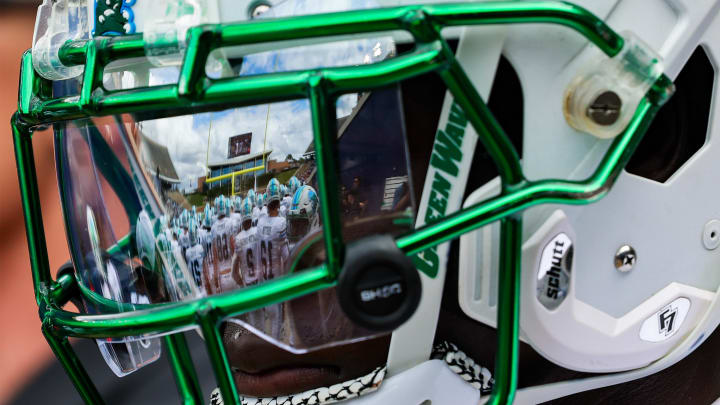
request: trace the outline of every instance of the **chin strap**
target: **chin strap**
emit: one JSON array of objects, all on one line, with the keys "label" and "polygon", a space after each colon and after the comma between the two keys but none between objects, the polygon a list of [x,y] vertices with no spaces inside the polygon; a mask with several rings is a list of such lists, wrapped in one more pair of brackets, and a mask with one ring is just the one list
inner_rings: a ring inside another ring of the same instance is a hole
[{"label": "chin strap", "polygon": [[[367,375],[328,387],[323,387],[309,390],[299,394],[269,398],[262,398],[240,397],[242,405],[324,405],[357,397],[377,390],[385,377],[386,366],[377,368]],[[491,373],[488,369],[477,364],[455,345],[444,341],[435,345],[430,358],[443,360],[451,370],[483,395],[490,394],[494,381]],[[215,388],[212,392],[210,398],[210,405],[224,405],[219,389]]]},{"label": "chin strap", "polygon": [[454,344],[444,341],[434,346],[430,358],[443,360],[453,372],[475,388],[480,391],[481,395],[485,395],[490,394],[494,383],[491,371],[477,364],[473,359],[469,357]]},{"label": "chin strap", "polygon": [[[268,398],[257,398],[240,396],[240,401],[242,405],[312,405],[328,404],[352,398],[375,391],[380,385],[385,376],[386,366],[377,368],[367,375],[328,387],[322,387],[306,391],[302,393],[298,394]],[[224,405],[219,389],[215,388],[211,394],[210,401],[210,405]]]}]

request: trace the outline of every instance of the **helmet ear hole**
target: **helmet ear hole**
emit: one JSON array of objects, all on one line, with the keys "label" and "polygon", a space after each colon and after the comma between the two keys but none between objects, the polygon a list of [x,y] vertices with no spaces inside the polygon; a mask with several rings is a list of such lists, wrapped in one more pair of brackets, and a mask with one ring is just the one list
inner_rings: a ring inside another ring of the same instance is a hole
[{"label": "helmet ear hole", "polygon": [[630,173],[659,182],[664,183],[704,146],[707,138],[715,75],[713,66],[704,50],[701,46],[696,49],[675,80],[676,90],[672,98],[660,109],[625,169]]}]

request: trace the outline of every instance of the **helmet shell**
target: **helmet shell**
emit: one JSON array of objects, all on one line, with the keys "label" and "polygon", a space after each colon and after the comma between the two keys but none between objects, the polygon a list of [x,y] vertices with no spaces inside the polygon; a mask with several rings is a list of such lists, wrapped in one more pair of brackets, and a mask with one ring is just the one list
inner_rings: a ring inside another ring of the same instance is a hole
[{"label": "helmet shell", "polygon": [[239,212],[241,216],[241,220],[243,221],[248,220],[252,220],[252,216],[253,210],[254,205],[253,204],[249,197],[248,197],[241,201]]},{"label": "helmet shell", "polygon": [[288,217],[300,217],[310,219],[314,218],[317,214],[319,206],[319,198],[314,188],[308,185],[304,185],[297,190],[293,197],[288,214]]},{"label": "helmet shell", "polygon": [[193,217],[190,221],[188,229],[189,237],[191,245],[194,245],[198,243],[198,234],[197,223]]},{"label": "helmet shell", "polygon": [[296,192],[301,186],[301,184],[299,180],[296,176],[293,176],[289,179],[288,184],[289,190],[291,195],[294,195]]},{"label": "helmet shell", "polygon": [[266,191],[266,203],[268,204],[274,201],[280,201],[283,197],[280,183],[276,178],[272,178],[269,182]]}]

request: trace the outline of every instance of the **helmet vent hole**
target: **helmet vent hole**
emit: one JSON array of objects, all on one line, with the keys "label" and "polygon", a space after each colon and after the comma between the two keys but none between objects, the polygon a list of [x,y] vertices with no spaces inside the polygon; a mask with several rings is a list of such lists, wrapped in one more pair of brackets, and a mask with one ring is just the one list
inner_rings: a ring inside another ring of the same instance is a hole
[{"label": "helmet vent hole", "polygon": [[715,72],[707,55],[702,47],[697,47],[675,81],[676,91],[672,98],[661,108],[631,159],[626,166],[627,172],[662,183],[666,181],[686,163],[705,144],[708,134],[708,127],[713,90]]}]

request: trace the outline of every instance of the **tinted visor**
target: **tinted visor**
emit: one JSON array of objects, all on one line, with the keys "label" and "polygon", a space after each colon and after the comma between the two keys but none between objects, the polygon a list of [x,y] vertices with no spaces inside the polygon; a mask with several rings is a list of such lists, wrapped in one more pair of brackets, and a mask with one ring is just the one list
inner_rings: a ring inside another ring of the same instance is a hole
[{"label": "tinted visor", "polygon": [[[194,300],[208,295],[237,293],[322,264],[325,260],[320,209],[325,201],[315,200],[314,220],[289,220],[285,198],[253,207],[251,228],[244,229],[235,199],[245,199],[251,192],[272,197],[271,180],[288,187],[293,175],[304,186],[319,188],[309,104],[306,99],[159,119],[147,113],[80,120],[56,125],[57,167],[73,258],[84,295],[84,311],[95,314],[132,310],[159,303]],[[345,242],[380,233],[397,235],[408,231],[414,215],[406,146],[399,87],[342,96],[336,105],[338,178],[343,190],[339,194]],[[334,288],[237,316],[227,320],[278,346],[297,353],[374,337],[379,334],[354,326],[341,311]],[[393,42],[386,38],[371,38],[317,45],[268,54],[245,55],[236,59],[232,50],[225,52],[227,75],[245,75],[298,68],[374,63],[394,55]],[[101,343],[108,363],[122,374],[132,371],[159,356],[159,344],[154,335],[108,340]],[[105,81],[124,88],[177,81],[178,68],[144,65],[110,74]]]}]

